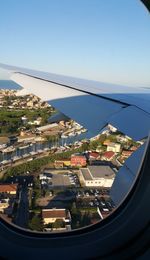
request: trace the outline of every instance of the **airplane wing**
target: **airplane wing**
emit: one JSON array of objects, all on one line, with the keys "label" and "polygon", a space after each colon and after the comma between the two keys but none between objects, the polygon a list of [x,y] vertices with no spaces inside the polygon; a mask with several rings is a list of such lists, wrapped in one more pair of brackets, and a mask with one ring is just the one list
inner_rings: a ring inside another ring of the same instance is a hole
[{"label": "airplane wing", "polygon": [[129,87],[112,84],[108,84],[101,82],[79,79],[71,77],[38,71],[1,64],[0,65],[1,68],[11,71],[12,75],[11,79],[23,87],[20,94],[26,94],[31,93],[39,96],[42,100],[47,102],[67,116],[73,119],[89,130],[94,135],[98,134],[107,124],[111,124],[120,131],[134,139],[136,141],[147,137],[150,129],[150,89]]},{"label": "airplane wing", "polygon": [[[23,87],[20,94],[26,94],[31,93],[39,96],[42,100],[47,102],[67,116],[75,120],[90,131],[94,135],[98,134],[107,124],[111,124],[120,131],[129,136],[136,141],[147,137],[150,129],[150,89],[128,87],[87,80],[79,79],[48,73],[10,66],[8,65],[0,64],[1,68],[11,71],[12,75],[11,79]],[[132,187],[137,174],[137,169],[139,168],[142,154],[143,149],[131,156],[117,174],[111,190],[111,196],[116,204],[118,206]]]}]

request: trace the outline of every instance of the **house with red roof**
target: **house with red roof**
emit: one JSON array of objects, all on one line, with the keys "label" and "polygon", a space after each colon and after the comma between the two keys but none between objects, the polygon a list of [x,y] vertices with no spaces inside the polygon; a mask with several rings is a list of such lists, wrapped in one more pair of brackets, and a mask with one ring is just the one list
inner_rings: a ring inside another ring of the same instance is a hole
[{"label": "house with red roof", "polygon": [[97,152],[90,152],[89,155],[89,159],[92,160],[96,160],[100,158],[100,154]]},{"label": "house with red roof", "polygon": [[101,160],[110,161],[114,158],[115,154],[115,152],[111,151],[107,151],[101,156]]},{"label": "house with red roof", "polygon": [[42,212],[42,217],[44,224],[50,224],[54,223],[58,220],[60,220],[64,222],[65,223],[70,223],[71,219],[71,216],[69,210],[63,209],[57,209],[53,208],[55,209],[43,209]]},{"label": "house with red roof", "polygon": [[18,186],[18,184],[0,184],[0,193],[7,193],[12,195],[16,195]]}]

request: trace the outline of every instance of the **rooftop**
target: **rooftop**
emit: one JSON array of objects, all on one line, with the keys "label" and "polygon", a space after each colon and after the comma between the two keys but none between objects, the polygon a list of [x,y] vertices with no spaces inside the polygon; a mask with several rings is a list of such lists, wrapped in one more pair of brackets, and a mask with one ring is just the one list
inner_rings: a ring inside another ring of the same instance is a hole
[{"label": "rooftop", "polygon": [[85,180],[92,180],[93,179],[88,169],[89,168],[81,168],[81,171],[83,176]]},{"label": "rooftop", "polygon": [[17,191],[17,186],[19,185],[15,184],[1,184],[0,187],[0,192],[8,192]]},{"label": "rooftop", "polygon": [[120,146],[120,143],[116,143],[112,142],[108,144],[108,146],[113,147]]},{"label": "rooftop", "polygon": [[108,158],[106,159],[110,159],[116,154],[112,151],[106,151],[103,155],[103,157]]},{"label": "rooftop", "polygon": [[98,158],[100,155],[99,153],[95,152],[90,152],[90,157]]},{"label": "rooftop", "polygon": [[68,216],[68,211],[67,213],[66,209],[43,209],[42,212],[42,218],[67,218]]},{"label": "rooftop", "polygon": [[85,180],[92,180],[102,178],[110,178],[110,179],[114,178],[115,174],[113,170],[112,170],[110,166],[106,166],[102,165],[100,166],[89,166],[86,168],[81,168],[81,171],[83,176]]},{"label": "rooftop", "polygon": [[38,131],[45,131],[52,128],[57,127],[58,127],[58,124],[56,123],[52,123],[54,124],[50,124],[43,126],[37,128]]}]

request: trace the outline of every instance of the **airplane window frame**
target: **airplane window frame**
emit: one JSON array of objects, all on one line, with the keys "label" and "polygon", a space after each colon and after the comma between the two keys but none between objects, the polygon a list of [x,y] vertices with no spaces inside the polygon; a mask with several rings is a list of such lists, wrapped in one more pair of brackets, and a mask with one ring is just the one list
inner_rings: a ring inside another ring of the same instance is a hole
[{"label": "airplane window frame", "polygon": [[[16,244],[21,247],[28,248],[32,243],[32,248],[38,248],[51,250],[59,248],[60,253],[62,248],[80,248],[82,242],[82,250],[84,247],[85,253],[85,257],[90,256],[91,249],[96,246],[99,248],[103,257],[115,253],[113,248],[123,251],[126,247],[126,243],[132,242],[131,244],[132,246],[134,241],[138,241],[142,237],[143,233],[148,232],[150,228],[149,220],[150,218],[150,211],[145,214],[141,214],[141,209],[143,213],[146,212],[147,205],[145,197],[149,199],[150,193],[150,177],[149,173],[150,163],[150,137],[149,137],[142,164],[136,181],[132,189],[129,193],[126,198],[120,206],[109,216],[101,222],[84,228],[64,233],[43,233],[28,231],[11,224],[7,223],[3,220],[1,220],[0,227],[0,236],[1,236],[11,242],[15,240]],[[138,226],[134,224],[139,218],[139,214],[141,220]],[[75,252],[76,257],[79,256],[80,250]],[[144,242],[146,247],[147,242],[146,239]]]},{"label": "airplane window frame", "polygon": [[[81,229],[70,231],[66,233],[43,233],[27,231],[17,226],[8,223],[2,219],[0,219],[0,230],[1,256],[7,257],[14,253],[8,250],[9,246],[13,250],[15,250],[15,257],[10,259],[20,259],[17,257],[21,256],[21,259],[25,259],[27,255],[26,249],[30,254],[34,254],[40,257],[48,255],[55,256],[55,258],[69,255],[71,252],[72,259],[86,259],[84,258],[93,259],[100,258],[107,259],[111,257],[111,259],[120,259],[124,254],[124,257],[135,257],[143,254],[143,250],[149,249],[150,219],[150,211],[147,210],[148,204],[148,200],[150,196],[150,176],[149,172],[150,166],[150,136],[149,136],[138,176],[131,190],[121,205],[109,216],[101,222]],[[149,1],[140,0],[147,6],[150,5]],[[143,212],[147,212],[147,214],[142,214]]]}]

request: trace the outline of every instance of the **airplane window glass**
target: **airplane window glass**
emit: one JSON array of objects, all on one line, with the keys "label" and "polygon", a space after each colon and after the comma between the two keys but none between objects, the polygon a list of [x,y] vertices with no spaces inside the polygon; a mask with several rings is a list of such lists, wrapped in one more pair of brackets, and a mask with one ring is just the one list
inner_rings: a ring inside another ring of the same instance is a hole
[{"label": "airplane window glass", "polygon": [[[28,14],[31,25],[31,32],[26,17],[28,11],[26,1],[24,1],[24,12],[20,18],[20,22],[25,28],[25,40],[19,26],[13,21],[16,37],[23,37],[27,46],[22,45],[18,60],[22,67],[35,67],[38,71],[43,69],[61,74],[100,81],[100,87],[106,87],[106,91],[102,90],[101,94],[91,89],[86,92],[86,84],[83,92],[88,98],[92,91],[91,103],[80,113],[86,113],[86,118],[90,117],[92,111],[95,124],[100,126],[95,135],[83,124],[63,113],[47,102],[34,94],[19,95],[20,86],[7,79],[8,75],[0,70],[0,122],[0,217],[7,221],[30,231],[51,232],[65,232],[85,227],[100,222],[115,211],[125,198],[135,182],[144,150],[149,128],[149,121],[148,114],[149,104],[148,63],[146,63],[150,41],[148,34],[147,18],[145,10],[141,8],[141,3],[131,3],[131,1],[108,1],[101,1],[97,0],[91,1],[49,1],[45,1],[45,7],[42,0],[36,2],[36,8],[31,9]],[[108,112],[106,103],[98,113],[92,107],[94,99],[110,103]],[[46,50],[40,58],[41,66],[36,67],[32,60],[42,52],[42,48]],[[18,55],[17,49],[14,50],[14,57],[7,51],[11,47],[6,46],[6,50],[10,55],[10,63],[16,63]],[[40,10],[45,13],[45,18],[39,24],[39,14]],[[30,49],[27,41],[36,41],[37,45],[34,50],[32,42]],[[107,82],[112,83],[114,94],[107,87]],[[129,86],[129,93],[125,93],[121,85]],[[136,87],[140,87],[140,91],[134,96],[132,92]],[[2,20],[3,24],[6,18],[6,6],[4,5],[4,12]],[[50,25],[52,38],[47,36],[47,29]],[[4,41],[8,40],[0,27],[0,32]],[[30,55],[28,64],[22,51]],[[15,8],[12,6],[12,13],[16,17]],[[59,16],[58,22],[54,16],[53,12]],[[77,102],[74,108],[78,110],[79,106]],[[18,46],[16,42],[12,41],[12,45]],[[78,101],[77,97],[72,95],[74,100]],[[75,82],[74,89],[79,86]],[[17,12],[22,12],[19,6]],[[10,21],[6,26],[8,30]],[[3,60],[9,61],[4,56]],[[140,97],[144,100],[141,104]],[[96,89],[99,85],[96,81]],[[23,25],[26,20],[27,26]],[[37,30],[36,21],[39,26]]]}]

